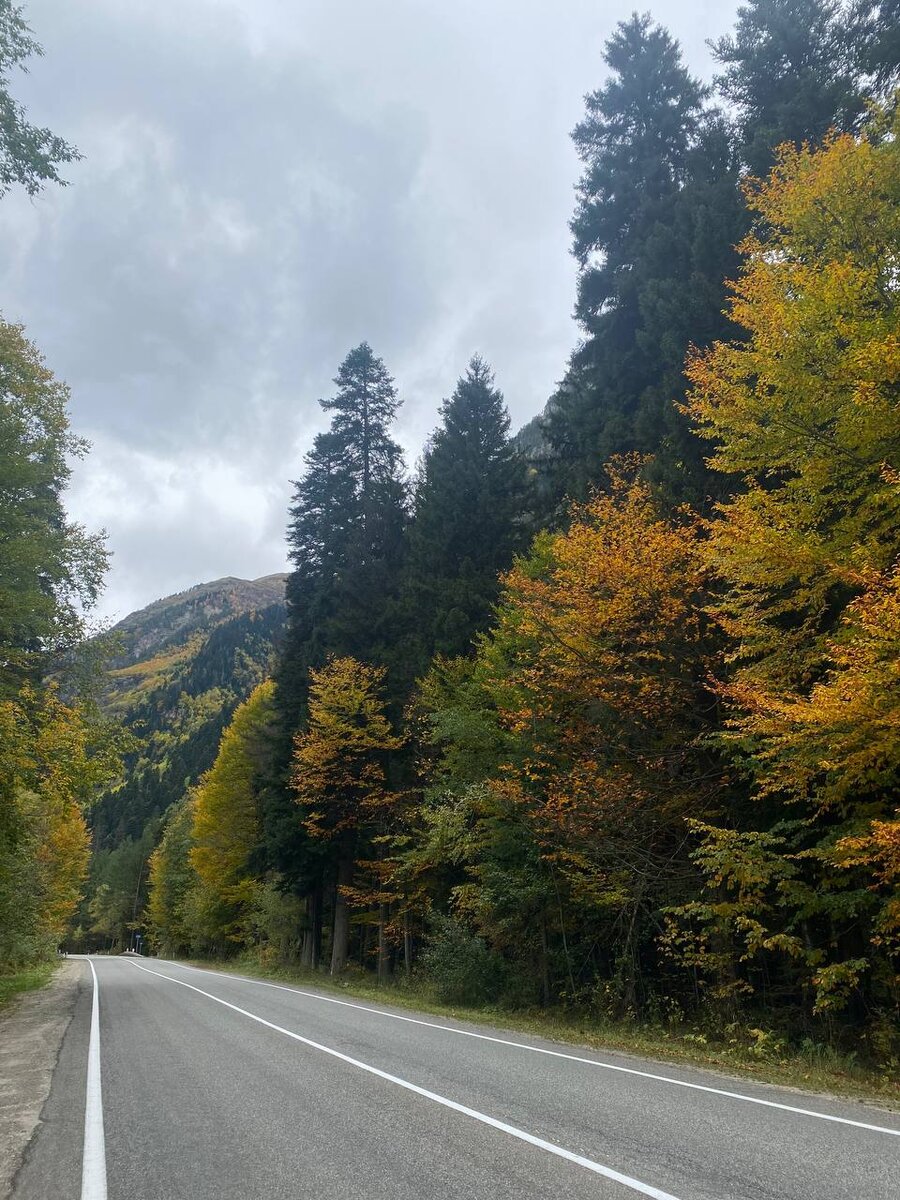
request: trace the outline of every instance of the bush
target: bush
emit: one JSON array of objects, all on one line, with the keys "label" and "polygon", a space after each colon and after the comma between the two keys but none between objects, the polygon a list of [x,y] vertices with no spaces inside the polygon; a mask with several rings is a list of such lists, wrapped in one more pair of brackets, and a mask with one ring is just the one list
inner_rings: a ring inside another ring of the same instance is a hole
[{"label": "bush", "polygon": [[303,903],[295,896],[281,890],[275,881],[270,879],[258,887],[249,918],[254,940],[258,943],[270,961],[280,964],[287,964],[297,959],[299,953],[300,933],[303,917]]},{"label": "bush", "polygon": [[421,970],[434,988],[438,998],[444,1002],[472,1006],[478,1006],[496,1003],[510,987],[510,970],[504,959],[489,947],[483,939],[473,934],[459,922],[447,917],[435,915],[432,920],[430,938],[421,959]]}]

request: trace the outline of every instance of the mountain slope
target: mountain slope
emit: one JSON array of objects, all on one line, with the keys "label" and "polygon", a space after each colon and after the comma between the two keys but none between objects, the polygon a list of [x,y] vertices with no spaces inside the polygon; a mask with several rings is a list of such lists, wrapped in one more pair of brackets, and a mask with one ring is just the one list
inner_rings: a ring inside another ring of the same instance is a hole
[{"label": "mountain slope", "polygon": [[114,630],[121,645],[109,671],[103,705],[143,740],[140,749],[126,760],[125,782],[101,797],[90,813],[95,849],[111,849],[126,839],[139,837],[146,824],[164,813],[213,763],[221,734],[237,705],[268,672],[284,626],[284,575],[275,575],[252,581],[228,578],[197,586],[129,615]]}]

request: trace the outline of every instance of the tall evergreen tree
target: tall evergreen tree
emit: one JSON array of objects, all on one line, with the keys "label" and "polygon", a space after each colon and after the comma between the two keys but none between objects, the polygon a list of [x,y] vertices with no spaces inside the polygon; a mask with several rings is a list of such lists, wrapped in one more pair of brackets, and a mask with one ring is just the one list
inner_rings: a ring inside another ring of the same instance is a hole
[{"label": "tall evergreen tree", "polygon": [[434,652],[455,656],[468,651],[475,633],[487,627],[499,588],[498,574],[510,566],[514,553],[523,543],[523,513],[526,491],[526,465],[509,440],[509,416],[488,364],[476,354],[440,410],[442,423],[427,447],[415,489],[414,517],[409,536],[410,600],[415,606],[420,655],[419,670],[423,670]]},{"label": "tall evergreen tree", "polygon": [[684,68],[678,43],[645,15],[621,23],[606,46],[604,60],[612,73],[603,87],[587,97],[587,114],[572,134],[584,166],[572,228],[579,275],[576,312],[586,338],[574,355],[561,389],[548,407],[547,434],[554,451],[559,490],[582,495],[601,477],[604,462],[615,454],[635,451],[655,455],[655,471],[669,499],[701,501],[711,488],[703,460],[674,404],[684,393],[683,360],[690,343],[704,344],[726,334],[723,281],[737,265],[733,247],[743,234],[745,221],[727,131],[717,114],[706,109],[707,90]]},{"label": "tall evergreen tree", "polygon": [[855,44],[860,48],[860,67],[869,78],[876,94],[887,100],[900,85],[900,0],[858,0],[854,12],[855,23],[854,32]]},{"label": "tall evergreen tree", "polygon": [[287,537],[293,566],[286,589],[287,623],[284,649],[277,674],[277,696],[283,733],[274,779],[264,798],[263,811],[264,839],[270,861],[300,894],[309,894],[319,922],[321,905],[322,849],[309,843],[285,786],[293,734],[306,723],[310,670],[322,667],[329,655],[351,655],[389,669],[389,698],[399,695],[390,685],[401,672],[396,669],[404,647],[397,628],[406,510],[401,451],[389,432],[398,404],[393,378],[366,342],[348,353],[335,379],[336,395],[320,403],[332,416],[330,430],[318,435],[305,461],[306,472],[295,488]]},{"label": "tall evergreen tree", "polygon": [[830,128],[851,129],[863,110],[858,63],[863,43],[849,10],[837,0],[749,0],[739,9],[735,34],[719,39],[712,47],[715,58],[725,68],[716,81],[723,95],[736,107],[744,160],[754,174],[765,175],[773,164],[773,148],[784,142],[819,142]]},{"label": "tall evergreen tree", "polygon": [[393,621],[406,515],[401,449],[389,434],[398,403],[394,381],[366,342],[348,353],[335,379],[337,390],[331,399],[320,401],[324,410],[333,414],[329,431],[318,435],[305,461],[306,473],[295,486],[288,537],[293,568],[287,585],[288,629],[280,677],[282,699],[291,709],[289,724],[295,728],[302,716],[310,667],[320,666],[328,653],[359,655],[367,660],[389,665],[394,637]]}]

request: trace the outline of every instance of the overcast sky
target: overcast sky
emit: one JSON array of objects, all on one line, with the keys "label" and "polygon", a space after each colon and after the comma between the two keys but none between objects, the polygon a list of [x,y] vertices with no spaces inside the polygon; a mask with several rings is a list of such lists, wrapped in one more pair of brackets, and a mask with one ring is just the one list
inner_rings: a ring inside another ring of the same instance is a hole
[{"label": "overcast sky", "polygon": [[[85,159],[67,170],[70,188],[49,190],[34,201],[12,194],[0,202],[0,307],[6,319],[20,321],[72,392],[72,425],[94,444],[90,458],[76,468],[68,506],[80,521],[107,529],[114,558],[102,613],[117,618],[155,598],[222,575],[257,576],[285,568],[284,527],[289,491],[313,436],[327,423],[318,405],[347,350],[366,338],[387,363],[403,399],[398,434],[411,466],[435,420],[437,406],[476,349],[491,362],[517,428],[539,411],[563,371],[573,341],[574,268],[567,229],[579,167],[568,134],[582,113],[584,94],[602,83],[601,45],[634,4],[611,0],[29,0],[26,14],[47,55],[12,85],[33,119],[76,143]],[[712,67],[704,41],[730,29],[737,4],[720,0],[656,0],[651,12],[676,35],[694,72],[709,79]]]}]

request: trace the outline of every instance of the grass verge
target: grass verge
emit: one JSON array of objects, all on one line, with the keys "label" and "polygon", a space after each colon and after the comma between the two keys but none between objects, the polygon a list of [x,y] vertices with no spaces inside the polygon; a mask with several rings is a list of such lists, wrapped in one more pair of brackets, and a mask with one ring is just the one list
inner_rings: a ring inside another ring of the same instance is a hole
[{"label": "grass verge", "polygon": [[631,1023],[598,1020],[583,1013],[554,1010],[512,1010],[504,1008],[474,1008],[442,1003],[423,980],[401,981],[378,987],[366,974],[351,972],[339,979],[294,968],[260,962],[255,956],[226,960],[192,960],[191,965],[285,983],[466,1022],[497,1027],[597,1051],[612,1051],[654,1059],[658,1062],[698,1067],[729,1075],[820,1094],[824,1093],[871,1103],[900,1112],[900,1078],[895,1070],[871,1068],[824,1045],[810,1043],[798,1049],[788,1047],[762,1030],[736,1027],[717,1039],[699,1029],[661,1027]]},{"label": "grass verge", "polygon": [[5,973],[0,971],[0,1011],[4,1010],[15,997],[22,993],[45,986],[49,981],[58,964],[51,962],[46,962],[20,971]]}]

